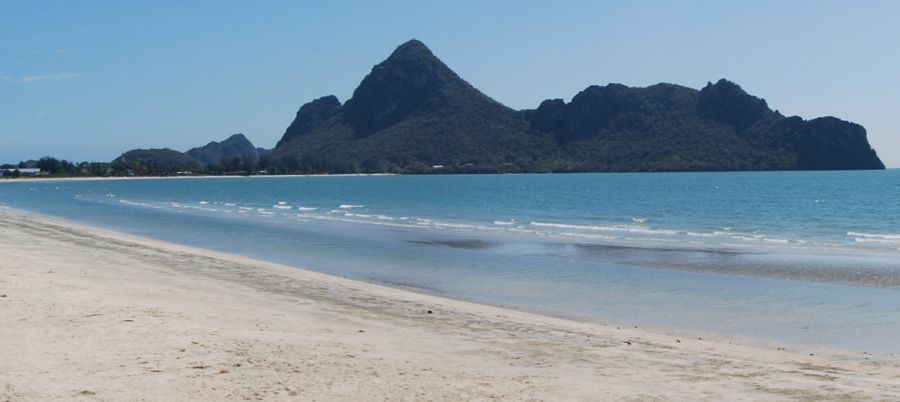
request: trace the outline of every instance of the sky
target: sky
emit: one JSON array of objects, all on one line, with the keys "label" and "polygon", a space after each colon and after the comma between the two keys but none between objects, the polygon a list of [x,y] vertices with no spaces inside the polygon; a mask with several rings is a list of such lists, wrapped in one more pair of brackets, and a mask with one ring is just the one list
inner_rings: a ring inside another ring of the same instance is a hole
[{"label": "sky", "polygon": [[414,37],[422,41],[455,72],[491,97],[515,109],[534,108],[545,98],[569,99],[588,85],[614,83],[645,87],[662,81],[697,88],[722,78],[732,80],[785,114],[809,118],[831,115],[866,126],[870,142],[888,167],[900,167],[900,1],[557,1],[214,1],[0,1],[0,162],[15,162],[47,155],[75,161],[109,161],[131,148],[168,147],[182,151],[242,132],[259,147],[272,148],[303,103],[331,93],[344,102],[372,67],[387,57],[396,46]]}]

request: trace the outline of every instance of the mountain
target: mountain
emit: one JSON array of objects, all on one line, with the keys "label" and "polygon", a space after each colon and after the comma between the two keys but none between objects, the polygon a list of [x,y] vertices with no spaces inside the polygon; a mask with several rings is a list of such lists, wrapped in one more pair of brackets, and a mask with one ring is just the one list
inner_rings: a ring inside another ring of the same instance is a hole
[{"label": "mountain", "polygon": [[533,113],[530,123],[531,130],[551,134],[577,170],[769,170],[884,169],[883,165],[868,143],[865,131],[861,126],[831,117],[806,121],[798,117],[785,117],[768,107],[766,101],[748,94],[736,84],[723,79],[714,84],[709,82],[701,91],[670,84],[659,84],[644,88],[632,88],[617,84],[589,87],[573,97],[569,103],[559,100],[544,101]]},{"label": "mountain", "polygon": [[139,174],[147,174],[170,173],[197,169],[200,166],[196,160],[184,153],[166,148],[160,149],[136,149],[128,151],[112,161],[113,168],[127,169]]},{"label": "mountain", "polygon": [[328,95],[314,100],[302,106],[299,110],[294,120],[287,129],[281,140],[277,143],[276,147],[280,146],[301,135],[310,131],[320,125],[339,110],[341,105],[338,99],[332,95]]},{"label": "mountain", "polygon": [[395,171],[429,167],[434,164],[463,164],[496,165],[504,162],[495,151],[509,148],[508,154],[527,154],[531,146],[536,146],[534,136],[528,133],[528,126],[519,113],[486,96],[461,78],[436,57],[420,41],[412,40],[397,48],[386,60],[375,66],[354,91],[352,98],[342,105],[332,96],[320,98],[302,106],[280,142],[269,157],[272,161],[283,162],[285,170],[320,171]]},{"label": "mountain", "polygon": [[509,172],[782,170],[813,169],[880,169],[884,167],[866,138],[864,127],[832,117],[809,120],[784,116],[770,109],[765,100],[746,93],[738,84],[722,79],[699,90],[671,84],[659,84],[643,88],[614,84],[587,87],[568,102],[561,99],[544,100],[536,109],[515,111],[486,96],[456,74],[420,42],[414,39],[399,46],[385,61],[375,65],[344,104],[331,94],[303,105],[273,151],[264,156],[259,164],[272,171],[289,172]]},{"label": "mountain", "polygon": [[204,165],[219,164],[225,159],[234,159],[256,161],[259,159],[259,152],[249,140],[242,134],[235,134],[220,142],[211,142],[204,146],[190,149],[185,153],[189,156],[195,159]]}]

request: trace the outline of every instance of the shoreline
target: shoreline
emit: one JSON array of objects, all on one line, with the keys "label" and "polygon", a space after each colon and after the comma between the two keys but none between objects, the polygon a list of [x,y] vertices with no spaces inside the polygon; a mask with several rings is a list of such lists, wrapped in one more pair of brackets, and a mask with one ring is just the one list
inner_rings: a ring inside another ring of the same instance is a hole
[{"label": "shoreline", "polygon": [[[706,330],[658,325],[639,320],[625,321],[603,316],[587,315],[505,304],[471,298],[450,296],[428,288],[406,285],[399,283],[381,282],[337,275],[291,264],[277,259],[265,259],[187,244],[175,243],[162,239],[125,233],[110,227],[96,226],[67,219],[19,209],[0,203],[0,210],[7,208],[18,213],[84,230],[153,246],[183,248],[187,251],[218,256],[227,259],[239,258],[250,264],[268,264],[282,270],[298,271],[319,276],[352,286],[370,286],[393,292],[409,293],[439,300],[470,304],[476,307],[489,307],[581,324],[605,327],[634,327],[651,333],[675,337],[688,338],[700,337],[722,343],[735,344],[771,350],[781,349],[832,355],[873,357],[878,356],[888,359],[895,359],[900,367],[900,354],[872,349],[841,347],[821,344],[790,342],[777,339],[736,334],[729,335]],[[780,274],[760,274],[736,265],[726,270],[711,269],[702,267],[650,268],[665,271],[691,272],[752,279],[804,281],[829,285],[863,287],[874,289],[900,289],[896,284],[876,286],[864,281],[837,280],[833,278],[826,280],[808,276],[792,275],[792,271],[785,271]],[[706,252],[749,253],[761,252],[759,249],[745,250],[737,246],[725,249],[708,248],[684,249],[669,245],[659,247],[649,246],[628,246],[612,243],[608,246],[645,250],[686,250]],[[830,250],[836,256],[847,257],[847,252],[854,254],[864,252],[860,250],[845,250],[844,254],[836,250]],[[762,250],[766,253],[784,253],[791,256],[796,250]]]},{"label": "shoreline", "polygon": [[[262,392],[266,399],[341,399],[371,395],[404,399],[477,399],[495,396],[501,399],[711,399],[885,399],[900,392],[900,365],[895,357],[863,355],[814,348],[756,347],[704,336],[702,340],[638,329],[585,323],[403,290],[219,252],[163,242],[0,207],[0,248],[8,261],[0,262],[1,319],[12,324],[0,329],[0,354],[18,357],[0,364],[0,399],[65,400],[87,395],[103,400],[136,399],[164,391],[151,399],[233,399]],[[140,368],[118,358],[132,348],[146,348],[170,344],[150,353],[160,362],[150,370],[145,356],[139,356]],[[294,375],[303,377],[309,389],[275,392],[272,381],[285,383]],[[190,366],[179,361],[187,349],[196,349],[190,341],[211,346],[194,360],[210,359]],[[253,351],[246,336],[262,336],[263,350]],[[93,349],[97,337],[111,337],[108,350]],[[42,352],[40,345],[64,346],[64,354]],[[409,365],[419,369],[413,389],[401,390],[412,379]],[[148,321],[136,340],[131,323]],[[160,381],[173,381],[173,389],[153,391]],[[204,328],[205,341],[191,341],[197,328]],[[254,382],[228,375],[242,370]],[[308,368],[285,366],[286,362],[308,362]],[[89,354],[88,359],[70,361],[68,355]],[[27,290],[52,289],[38,298]],[[344,350],[348,353],[307,353],[318,350]],[[92,318],[114,316],[112,321],[97,323]],[[357,383],[359,388],[334,381],[338,378]],[[90,312],[106,306],[119,312]],[[232,362],[252,354],[251,363]],[[188,335],[173,337],[172,328]],[[72,338],[73,324],[75,332],[91,330]],[[89,383],[80,389],[72,381]],[[271,364],[253,365],[257,359]],[[97,371],[97,364],[111,369]]]},{"label": "shoreline", "polygon": [[453,176],[464,175],[543,175],[558,174],[562,175],[571,174],[681,174],[685,173],[700,174],[735,173],[781,173],[804,172],[812,173],[821,172],[843,172],[900,170],[900,167],[887,167],[883,169],[837,170],[749,170],[723,171],[655,171],[645,172],[641,171],[611,172],[527,172],[505,173],[438,173],[416,174],[384,173],[347,173],[331,174],[327,173],[313,174],[257,175],[201,175],[179,176],[143,176],[121,177],[104,176],[92,177],[54,177],[38,178],[34,177],[0,178],[0,183],[9,182],[71,181],[137,180],[186,179],[228,179],[257,177],[262,178],[295,177],[358,177],[381,176],[434,176],[449,175]]},{"label": "shoreline", "polygon": [[24,182],[25,183],[59,181],[105,181],[128,180],[160,180],[173,179],[177,180],[194,179],[229,179],[252,178],[289,178],[337,177],[369,177],[392,176],[399,176],[399,174],[391,173],[360,173],[358,174],[301,174],[279,175],[201,175],[179,176],[143,176],[121,177],[55,177],[37,178],[33,177],[7,178],[0,179],[0,183]]}]

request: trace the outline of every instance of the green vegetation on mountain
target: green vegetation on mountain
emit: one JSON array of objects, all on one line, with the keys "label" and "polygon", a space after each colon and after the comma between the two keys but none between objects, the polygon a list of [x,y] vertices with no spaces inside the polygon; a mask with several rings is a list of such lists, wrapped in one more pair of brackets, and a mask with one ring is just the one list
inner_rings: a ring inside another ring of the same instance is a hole
[{"label": "green vegetation on mountain", "polygon": [[186,154],[204,165],[220,164],[224,161],[236,159],[243,161],[248,160],[255,163],[259,158],[259,152],[249,140],[241,133],[235,134],[220,142],[213,141],[204,146],[193,148],[187,151]]},{"label": "green vegetation on mountain", "polygon": [[128,151],[112,161],[110,175],[163,175],[186,174],[250,174],[256,171],[261,149],[256,148],[243,134],[235,134],[220,142],[213,141],[204,146],[192,148],[185,153],[166,148],[160,149],[137,149]]},{"label": "green vegetation on mountain", "polygon": [[166,148],[160,149],[137,149],[128,151],[112,161],[112,167],[117,171],[126,171],[132,174],[139,175],[147,175],[176,174],[177,172],[192,171],[198,169],[200,165],[195,159],[181,152]]},{"label": "green vegetation on mountain", "polygon": [[385,61],[375,66],[343,106],[334,96],[325,96],[302,106],[275,149],[260,160],[260,166],[272,172],[337,173],[372,172],[426,173],[431,172],[570,172],[593,171],[696,171],[828,169],[880,169],[884,166],[870,147],[863,127],[831,117],[807,121],[770,110],[764,100],[747,94],[738,85],[723,79],[698,90],[671,84],[660,84],[644,88],[633,88],[618,84],[588,87],[567,102],[558,99],[545,101],[535,110],[515,111],[491,99],[460,78],[419,41],[412,40],[398,47]]}]

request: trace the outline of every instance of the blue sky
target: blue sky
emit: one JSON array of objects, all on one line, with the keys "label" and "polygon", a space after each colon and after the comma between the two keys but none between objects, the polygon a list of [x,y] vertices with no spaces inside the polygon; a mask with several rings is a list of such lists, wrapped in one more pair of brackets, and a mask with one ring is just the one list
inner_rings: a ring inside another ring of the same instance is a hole
[{"label": "blue sky", "polygon": [[413,37],[421,40],[462,77],[493,98],[515,108],[534,108],[545,98],[569,98],[589,85],[616,82],[639,87],[665,81],[696,88],[723,77],[732,80],[785,114],[811,118],[830,114],[865,125],[871,142],[888,166],[900,168],[900,1],[657,1],[585,2],[508,1],[308,2],[188,1],[0,1],[0,161],[14,161],[48,155],[74,160],[111,160],[129,148],[166,147],[183,150],[242,131],[258,146],[273,147],[302,103],[330,93],[345,101],[365,74],[399,44]]}]

